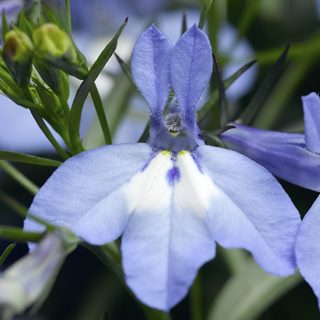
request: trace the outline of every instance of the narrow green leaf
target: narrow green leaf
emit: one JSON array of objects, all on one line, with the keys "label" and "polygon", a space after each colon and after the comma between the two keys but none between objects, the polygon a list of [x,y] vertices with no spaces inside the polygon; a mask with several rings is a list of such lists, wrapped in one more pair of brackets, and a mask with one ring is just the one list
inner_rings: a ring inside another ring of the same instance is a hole
[{"label": "narrow green leaf", "polygon": [[301,276],[298,274],[285,278],[276,277],[264,272],[254,261],[250,260],[247,264],[243,271],[230,278],[216,298],[209,312],[208,320],[219,320],[223,319],[234,320],[255,320],[277,300],[301,282],[302,280]]},{"label": "narrow green leaf", "polygon": [[34,195],[38,192],[39,188],[31,181],[18,170],[6,161],[2,160],[0,160],[0,168],[2,169],[10,176],[28,191],[33,195]]},{"label": "narrow green leaf", "polygon": [[6,16],[5,10],[3,10],[2,13],[2,40],[3,40],[2,42],[4,43],[5,36],[10,30],[8,22]]},{"label": "narrow green leaf", "polygon": [[314,55],[304,59],[304,57],[297,61],[293,61],[287,69],[279,80],[271,95],[269,95],[254,122],[254,126],[264,129],[273,129],[273,125],[284,110],[290,100],[290,97],[295,94],[295,91],[300,83],[305,79],[305,74],[310,71],[312,67],[318,60],[318,54],[314,54]]},{"label": "narrow green leaf", "polygon": [[42,238],[42,234],[41,233],[33,232],[27,232],[15,227],[4,226],[0,226],[0,238],[2,238],[10,241],[27,242],[37,242]]},{"label": "narrow green leaf", "polygon": [[15,243],[11,243],[11,244],[7,246],[3,252],[0,257],[0,266],[2,266],[6,260],[7,258],[15,247],[16,247],[16,244]]},{"label": "narrow green leaf", "polygon": [[100,124],[104,138],[106,144],[111,144],[112,140],[110,130],[106,116],[101,98],[98,90],[95,84],[94,83],[90,91],[90,92],[94,105]]},{"label": "narrow green leaf", "polygon": [[136,89],[138,92],[139,90],[137,88],[132,76],[131,70],[127,63],[125,63],[121,57],[116,53],[114,54],[123,72],[126,76],[130,82]]},{"label": "narrow green leaf", "polygon": [[[125,115],[131,116],[129,111],[130,106],[129,102],[135,90],[131,83],[128,81],[127,76],[123,74],[118,74],[114,80],[112,88],[109,93],[105,98],[103,102],[106,111],[108,115],[108,121],[110,129],[111,136],[113,136],[120,124],[123,119]],[[98,119],[96,119],[91,125],[84,140],[84,144],[85,148],[91,149],[100,146],[104,144],[104,138],[99,126]]]},{"label": "narrow green leaf", "polygon": [[50,224],[46,221],[36,216],[29,212],[27,208],[15,199],[9,195],[3,192],[0,192],[0,199],[4,204],[10,208],[20,216],[25,219],[27,215],[31,220],[43,225],[48,229],[46,230],[53,230],[57,228],[55,226]]},{"label": "narrow green leaf", "polygon": [[182,15],[181,33],[181,35],[185,33],[186,32],[188,28],[188,24],[187,17],[186,13],[184,12]]},{"label": "narrow green leaf", "polygon": [[65,150],[61,147],[53,135],[50,131],[50,130],[42,118],[36,111],[32,110],[30,110],[33,117],[36,122],[40,128],[41,130],[56,150],[64,160],[68,159],[69,157]]},{"label": "narrow green leaf", "polygon": [[[77,152],[81,152],[83,149],[82,145],[79,131],[80,127],[81,115],[84,103],[87,97],[93,86],[95,81],[113,54],[117,46],[118,40],[123,30],[127,23],[127,18],[113,38],[103,50],[100,55],[91,68],[88,74],[85,79],[81,84],[76,94],[71,108],[69,124],[71,142],[74,148]],[[101,124],[107,143],[111,140],[108,126]],[[107,123],[106,117],[104,123]]]},{"label": "narrow green leaf", "polygon": [[229,122],[228,109],[228,105],[226,96],[225,91],[225,87],[224,83],[220,69],[216,56],[213,54],[214,69],[216,74],[216,77],[218,85],[218,107],[219,111],[220,127],[222,128]]},{"label": "narrow green leaf", "polygon": [[274,86],[280,75],[283,70],[283,67],[287,57],[288,52],[290,47],[288,45],[283,52],[262,82],[260,87],[256,92],[249,104],[239,118],[240,121],[245,124],[250,124],[255,118],[259,110],[263,104],[270,92]]},{"label": "narrow green leaf", "polygon": [[0,159],[10,161],[36,165],[42,166],[59,167],[61,163],[61,162],[54,160],[44,158],[26,154],[13,152],[9,151],[0,151]]},{"label": "narrow green leaf", "polygon": [[200,15],[198,26],[202,30],[206,22],[208,13],[214,1],[215,0],[202,0],[202,6],[201,10]]},{"label": "narrow green leaf", "polygon": [[[219,94],[217,89],[212,92],[212,93],[208,101],[199,109],[198,114],[198,118],[200,122],[208,115],[210,111],[214,109],[216,104],[219,98]],[[224,84],[226,90],[227,89],[244,73],[253,66],[256,62],[256,60],[255,60],[246,64],[240,68],[231,76],[228,79],[224,80]],[[217,113],[216,121],[218,122],[219,120],[218,114]],[[217,123],[216,127],[218,127],[218,123]]]}]

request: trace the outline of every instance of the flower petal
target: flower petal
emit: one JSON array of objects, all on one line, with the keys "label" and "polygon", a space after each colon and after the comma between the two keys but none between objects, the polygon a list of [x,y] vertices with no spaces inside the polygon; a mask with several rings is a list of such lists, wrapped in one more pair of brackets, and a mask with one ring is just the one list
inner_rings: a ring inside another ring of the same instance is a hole
[{"label": "flower petal", "polygon": [[[121,235],[128,218],[128,209],[125,203],[115,203],[111,205],[111,201],[121,200],[121,188],[147,163],[151,156],[151,148],[145,144],[124,144],[106,146],[82,153],[68,160],[57,169],[36,195],[30,209],[31,213],[55,225],[66,227],[77,233],[94,244],[101,244],[113,240]],[[42,228],[28,218],[25,223],[25,230],[38,230]],[[91,221],[86,217],[90,213]]]},{"label": "flower petal", "polygon": [[302,97],[304,115],[305,131],[306,145],[309,150],[315,153],[320,153],[320,97],[315,93],[310,93],[309,95]]},{"label": "flower petal", "polygon": [[170,88],[170,81],[169,68],[170,56],[172,47],[169,41],[164,34],[159,31],[153,24],[141,35],[136,44],[132,56],[132,73],[134,81],[151,108],[151,116],[161,116],[164,107],[168,97]]},{"label": "flower petal", "polygon": [[300,229],[297,237],[296,248],[296,254],[297,264],[303,277],[309,283],[318,299],[319,309],[320,307],[320,237],[320,198],[319,196],[302,221]]},{"label": "flower petal", "polygon": [[177,181],[172,185],[172,176],[168,179],[168,173],[174,167],[169,155],[160,154],[152,160],[147,169],[140,175],[141,179],[132,182],[131,188],[133,193],[140,190],[145,201],[140,201],[137,205],[122,239],[122,245],[123,265],[128,285],[145,304],[157,309],[168,310],[185,296],[195,277],[198,269],[205,262],[213,258],[215,251],[214,243],[210,236],[204,217],[199,216],[195,211],[195,200],[189,183],[188,172],[182,168],[176,175]]},{"label": "flower petal", "polygon": [[213,60],[212,59],[212,51],[208,37],[195,25],[185,32],[176,44],[173,50],[171,60],[171,81],[181,110],[185,115],[186,120],[191,122],[192,125],[195,120],[195,108],[209,81],[212,73]]},{"label": "flower petal", "polygon": [[256,163],[238,153],[220,148],[208,146],[200,146],[198,150],[199,162],[204,173],[209,175],[215,187],[215,192],[208,215],[208,222],[213,236],[218,243],[229,248],[244,248],[250,251],[259,265],[269,272],[278,275],[285,276],[293,273],[296,267],[294,256],[294,244],[300,221],[299,214],[288,196],[273,176],[265,169]]},{"label": "flower petal", "polygon": [[304,136],[301,134],[295,134],[269,131],[256,129],[241,125],[234,125],[235,127],[224,132],[221,136],[222,139],[228,147],[245,155],[262,165],[275,175],[294,184],[316,191],[320,191],[320,156],[305,149]]}]

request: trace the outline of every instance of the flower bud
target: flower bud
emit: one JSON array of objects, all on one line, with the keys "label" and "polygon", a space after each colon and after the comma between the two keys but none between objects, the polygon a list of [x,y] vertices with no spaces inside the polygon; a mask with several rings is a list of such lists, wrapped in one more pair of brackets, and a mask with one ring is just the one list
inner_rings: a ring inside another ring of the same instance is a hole
[{"label": "flower bud", "polygon": [[77,61],[76,56],[76,52],[73,44],[71,39],[67,33],[61,29],[56,25],[52,23],[47,23],[36,29],[33,33],[33,40],[36,48],[36,52],[42,57],[49,60],[53,60],[63,58],[67,60],[72,63],[74,63]]},{"label": "flower bud", "polygon": [[23,313],[27,308],[36,303],[42,302],[49,291],[65,258],[67,251],[65,240],[61,238],[59,234],[53,233],[48,233],[34,250],[18,261],[10,267],[2,274],[0,274],[0,319],[11,319],[14,315]]},{"label": "flower bud", "polygon": [[27,34],[17,29],[9,31],[5,36],[4,45],[2,55],[4,61],[11,72],[16,82],[20,85],[24,86],[28,84],[30,79],[32,63],[33,44]]},{"label": "flower bud", "polygon": [[33,47],[32,43],[29,37],[23,32],[19,30],[12,30],[5,35],[5,39],[3,51],[4,58],[6,62],[15,63],[25,63],[29,61],[31,57],[32,53]]}]

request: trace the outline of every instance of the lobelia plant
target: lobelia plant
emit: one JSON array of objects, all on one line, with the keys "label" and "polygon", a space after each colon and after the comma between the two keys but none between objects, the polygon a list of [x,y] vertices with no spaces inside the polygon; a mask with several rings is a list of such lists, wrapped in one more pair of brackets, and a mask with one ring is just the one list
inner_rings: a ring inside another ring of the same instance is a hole
[{"label": "lobelia plant", "polygon": [[[157,309],[168,311],[185,296],[200,267],[215,256],[216,243],[228,248],[243,248],[251,252],[257,263],[266,271],[281,276],[293,274],[296,268],[294,253],[295,240],[300,222],[299,214],[286,193],[274,177],[264,167],[236,152],[204,144],[196,118],[196,106],[211,76],[212,70],[212,51],[207,36],[195,25],[186,31],[173,47],[165,36],[153,25],[141,35],[134,49],[132,59],[132,72],[134,81],[150,107],[150,134],[147,143],[110,145],[81,153],[64,162],[46,182],[34,199],[30,212],[55,225],[67,227],[86,242],[96,245],[102,245],[113,241],[121,236],[122,263],[127,284],[143,303]],[[41,227],[28,218],[25,222],[25,230],[39,231]],[[172,89],[176,98],[176,103],[171,103]]]}]

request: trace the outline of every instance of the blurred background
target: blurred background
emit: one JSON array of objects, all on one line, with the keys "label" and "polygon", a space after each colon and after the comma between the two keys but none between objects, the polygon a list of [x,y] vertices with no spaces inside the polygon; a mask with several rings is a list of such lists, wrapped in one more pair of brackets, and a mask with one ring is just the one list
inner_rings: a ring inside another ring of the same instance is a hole
[{"label": "blurred background", "polygon": [[[247,62],[257,59],[257,63],[234,83],[227,92],[230,108],[235,114],[247,105],[286,46],[291,45],[287,60],[268,95],[261,103],[260,111],[253,124],[255,127],[293,132],[303,132],[303,123],[301,97],[313,91],[320,92],[320,0],[214,0],[206,27],[225,79]],[[155,22],[174,43],[180,35],[183,13],[187,18],[188,26],[199,20],[201,1],[173,0],[71,0],[72,24],[75,43],[88,59],[92,63],[126,17],[129,17],[129,23],[119,41],[119,45],[116,51],[123,60],[129,62],[132,49],[138,36],[150,23]],[[83,247],[80,247],[67,258],[53,289],[45,303],[34,315],[27,314],[20,319],[84,319],[125,319],[136,320],[144,318],[142,311],[114,275]],[[96,83],[103,98],[114,142],[136,142],[141,135],[148,120],[147,106],[122,71],[113,57]],[[216,259],[201,268],[199,280],[202,285],[201,293],[203,312],[197,319],[232,320],[231,316],[221,316],[213,310],[237,308],[237,302],[243,295],[260,294],[255,291],[263,286],[264,277],[252,273],[253,287],[247,287],[241,282],[234,284],[234,295],[224,299],[225,306],[221,306],[220,294],[230,283],[232,272],[224,251],[220,248]],[[28,111],[16,105],[5,97],[0,97],[0,150],[16,151],[57,158],[56,154],[34,122]],[[261,295],[261,299],[267,299],[266,309],[254,319],[268,320],[297,319],[319,319],[316,299],[308,285],[301,281],[296,281],[275,292],[274,299]],[[88,99],[82,121],[82,138],[87,148],[92,148],[103,144],[103,138],[90,101]],[[0,192],[11,195],[28,208],[33,197],[0,169]],[[303,216],[318,194],[280,181]],[[13,164],[40,187],[54,170],[29,165]],[[0,200],[0,225],[22,226],[23,220]],[[189,294],[172,312],[173,319],[192,319],[192,298]],[[0,10],[7,10],[8,19],[14,21],[21,7],[30,5],[30,1],[0,1]],[[0,268],[4,269],[28,251],[26,244],[18,244],[5,263]],[[58,11],[63,9],[57,0],[46,1]],[[211,131],[211,122],[207,119],[202,129]],[[0,239],[0,253],[9,243]],[[74,89],[73,96],[79,83],[72,79]]]}]

